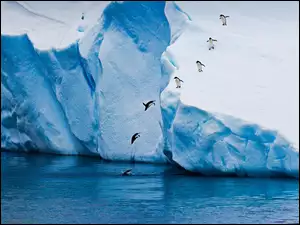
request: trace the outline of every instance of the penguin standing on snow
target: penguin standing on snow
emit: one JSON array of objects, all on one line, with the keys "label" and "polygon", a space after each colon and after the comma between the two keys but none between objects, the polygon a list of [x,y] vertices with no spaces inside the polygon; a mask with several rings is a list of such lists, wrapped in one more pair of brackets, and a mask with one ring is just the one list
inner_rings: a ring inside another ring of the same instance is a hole
[{"label": "penguin standing on snow", "polygon": [[227,22],[226,18],[229,18],[229,16],[226,16],[222,14],[220,14],[220,18],[218,19],[221,19],[222,23],[223,26],[227,26]]},{"label": "penguin standing on snow", "polygon": [[81,21],[82,20],[84,20],[84,13],[82,13]]},{"label": "penguin standing on snow", "polygon": [[176,77],[174,77],[176,85],[176,88],[181,88],[181,82],[183,82],[180,78]]},{"label": "penguin standing on snow", "polygon": [[196,64],[199,72],[203,72],[202,67],[203,65],[204,67],[206,66],[199,61],[196,61]]},{"label": "penguin standing on snow", "polygon": [[214,40],[216,42],[218,41],[214,39],[213,40],[210,36],[209,39],[206,41],[209,42],[209,50],[214,49],[214,42],[213,44]]}]

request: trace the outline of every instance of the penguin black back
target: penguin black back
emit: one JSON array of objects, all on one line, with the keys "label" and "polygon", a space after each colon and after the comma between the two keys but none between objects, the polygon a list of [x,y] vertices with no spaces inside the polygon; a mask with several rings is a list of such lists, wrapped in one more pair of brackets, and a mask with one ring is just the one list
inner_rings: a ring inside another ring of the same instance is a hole
[{"label": "penguin black back", "polygon": [[129,169],[125,171],[122,173],[122,176],[126,176],[131,175],[131,173],[132,169]]},{"label": "penguin black back", "polygon": [[131,144],[133,144],[135,140],[139,137],[141,136],[139,134],[141,133],[136,133],[132,136],[131,140]]},{"label": "penguin black back", "polygon": [[183,80],[182,80],[176,76],[176,77],[173,78],[176,80],[180,80],[178,81],[183,82]]},{"label": "penguin black back", "polygon": [[155,105],[155,100],[152,100],[148,102],[145,104],[144,102],[143,104],[145,107],[145,112],[151,105]]}]

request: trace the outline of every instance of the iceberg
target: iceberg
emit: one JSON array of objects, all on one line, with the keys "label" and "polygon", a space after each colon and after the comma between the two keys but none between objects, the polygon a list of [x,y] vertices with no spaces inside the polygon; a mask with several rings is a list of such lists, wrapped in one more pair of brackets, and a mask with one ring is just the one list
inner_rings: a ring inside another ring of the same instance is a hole
[{"label": "iceberg", "polygon": [[[192,17],[175,2],[125,2],[115,1],[102,5],[97,5],[91,13],[85,12],[85,23],[81,25],[79,20],[70,25],[71,18],[67,18],[65,22],[58,22],[52,18],[51,10],[47,11],[49,15],[41,17],[43,6],[28,3],[21,5],[17,2],[1,3],[8,12],[18,10],[28,20],[27,29],[35,28],[37,20],[56,28],[67,35],[62,39],[60,35],[47,40],[39,41],[44,34],[36,29],[28,32],[21,29],[6,27],[1,33],[1,149],[8,151],[35,151],[49,153],[75,155],[89,155],[115,161],[130,161],[175,164],[187,170],[208,176],[213,175],[248,176],[252,177],[267,176],[282,176],[299,177],[299,151],[297,146],[275,129],[268,129],[257,123],[240,118],[235,114],[229,114],[220,110],[210,110],[195,104],[188,104],[183,96],[185,90],[175,89],[173,77],[177,75],[189,74],[176,50],[186,34],[196,29]],[[80,16],[80,8],[92,8],[92,3],[84,3],[88,5],[74,7],[74,11]],[[154,99],[156,103],[145,112],[143,103]],[[139,132],[140,136],[132,145],[130,142],[132,135]]]}]

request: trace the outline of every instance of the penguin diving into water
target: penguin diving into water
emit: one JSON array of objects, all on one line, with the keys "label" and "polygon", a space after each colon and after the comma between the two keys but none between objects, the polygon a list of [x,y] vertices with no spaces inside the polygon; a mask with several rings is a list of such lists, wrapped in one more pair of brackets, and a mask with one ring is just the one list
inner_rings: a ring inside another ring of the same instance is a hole
[{"label": "penguin diving into water", "polygon": [[136,133],[132,136],[131,140],[131,144],[133,144],[134,143],[136,139],[140,137],[140,133]]},{"label": "penguin diving into water", "polygon": [[206,41],[209,42],[209,50],[214,49],[214,42],[213,44],[214,40],[216,42],[218,41],[214,39],[213,40],[210,36],[209,39]]},{"label": "penguin diving into water", "polygon": [[197,67],[199,72],[203,72],[202,67],[203,65],[204,67],[206,66],[199,61],[196,61]]},{"label": "penguin diving into water", "polygon": [[176,85],[176,88],[181,88],[181,82],[183,82],[181,79],[176,76],[177,77],[174,77]]},{"label": "penguin diving into water", "polygon": [[122,176],[128,176],[132,175],[131,171],[133,170],[131,169],[129,169],[125,171],[122,173]]},{"label": "penguin diving into water", "polygon": [[227,22],[226,18],[229,18],[229,16],[226,16],[222,14],[220,14],[220,18],[218,19],[221,19],[222,23],[223,26],[227,26]]},{"label": "penguin diving into water", "polygon": [[151,105],[155,105],[155,100],[152,100],[148,102],[145,104],[144,102],[143,104],[145,107],[145,112]]}]

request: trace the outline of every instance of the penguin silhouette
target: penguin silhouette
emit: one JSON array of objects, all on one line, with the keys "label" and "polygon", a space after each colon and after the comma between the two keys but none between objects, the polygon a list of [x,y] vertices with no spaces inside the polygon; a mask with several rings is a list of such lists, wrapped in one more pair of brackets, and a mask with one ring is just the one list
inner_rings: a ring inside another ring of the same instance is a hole
[{"label": "penguin silhouette", "polygon": [[216,39],[212,39],[210,36],[209,39],[206,41],[209,42],[209,50],[214,49],[214,43],[212,42],[217,42],[217,40]]},{"label": "penguin silhouette", "polygon": [[218,18],[222,20],[222,24],[223,26],[227,26],[227,19],[225,19],[230,17],[228,16],[226,16],[222,14],[220,14],[220,18]]},{"label": "penguin silhouette", "polygon": [[199,72],[203,72],[202,67],[203,65],[204,67],[206,66],[199,61],[196,61],[197,67]]},{"label": "penguin silhouette", "polygon": [[136,133],[132,136],[131,140],[131,144],[133,144],[134,143],[136,139],[140,137],[140,133]]},{"label": "penguin silhouette", "polygon": [[133,175],[131,173],[132,169],[128,169],[122,173],[122,176],[126,176]]},{"label": "penguin silhouette", "polygon": [[143,104],[145,107],[145,112],[151,105],[155,105],[155,100],[152,100],[148,102],[145,104],[144,102]]},{"label": "penguin silhouette", "polygon": [[181,88],[181,82],[183,82],[181,79],[176,76],[177,77],[174,77],[175,82],[176,84],[176,88]]}]

